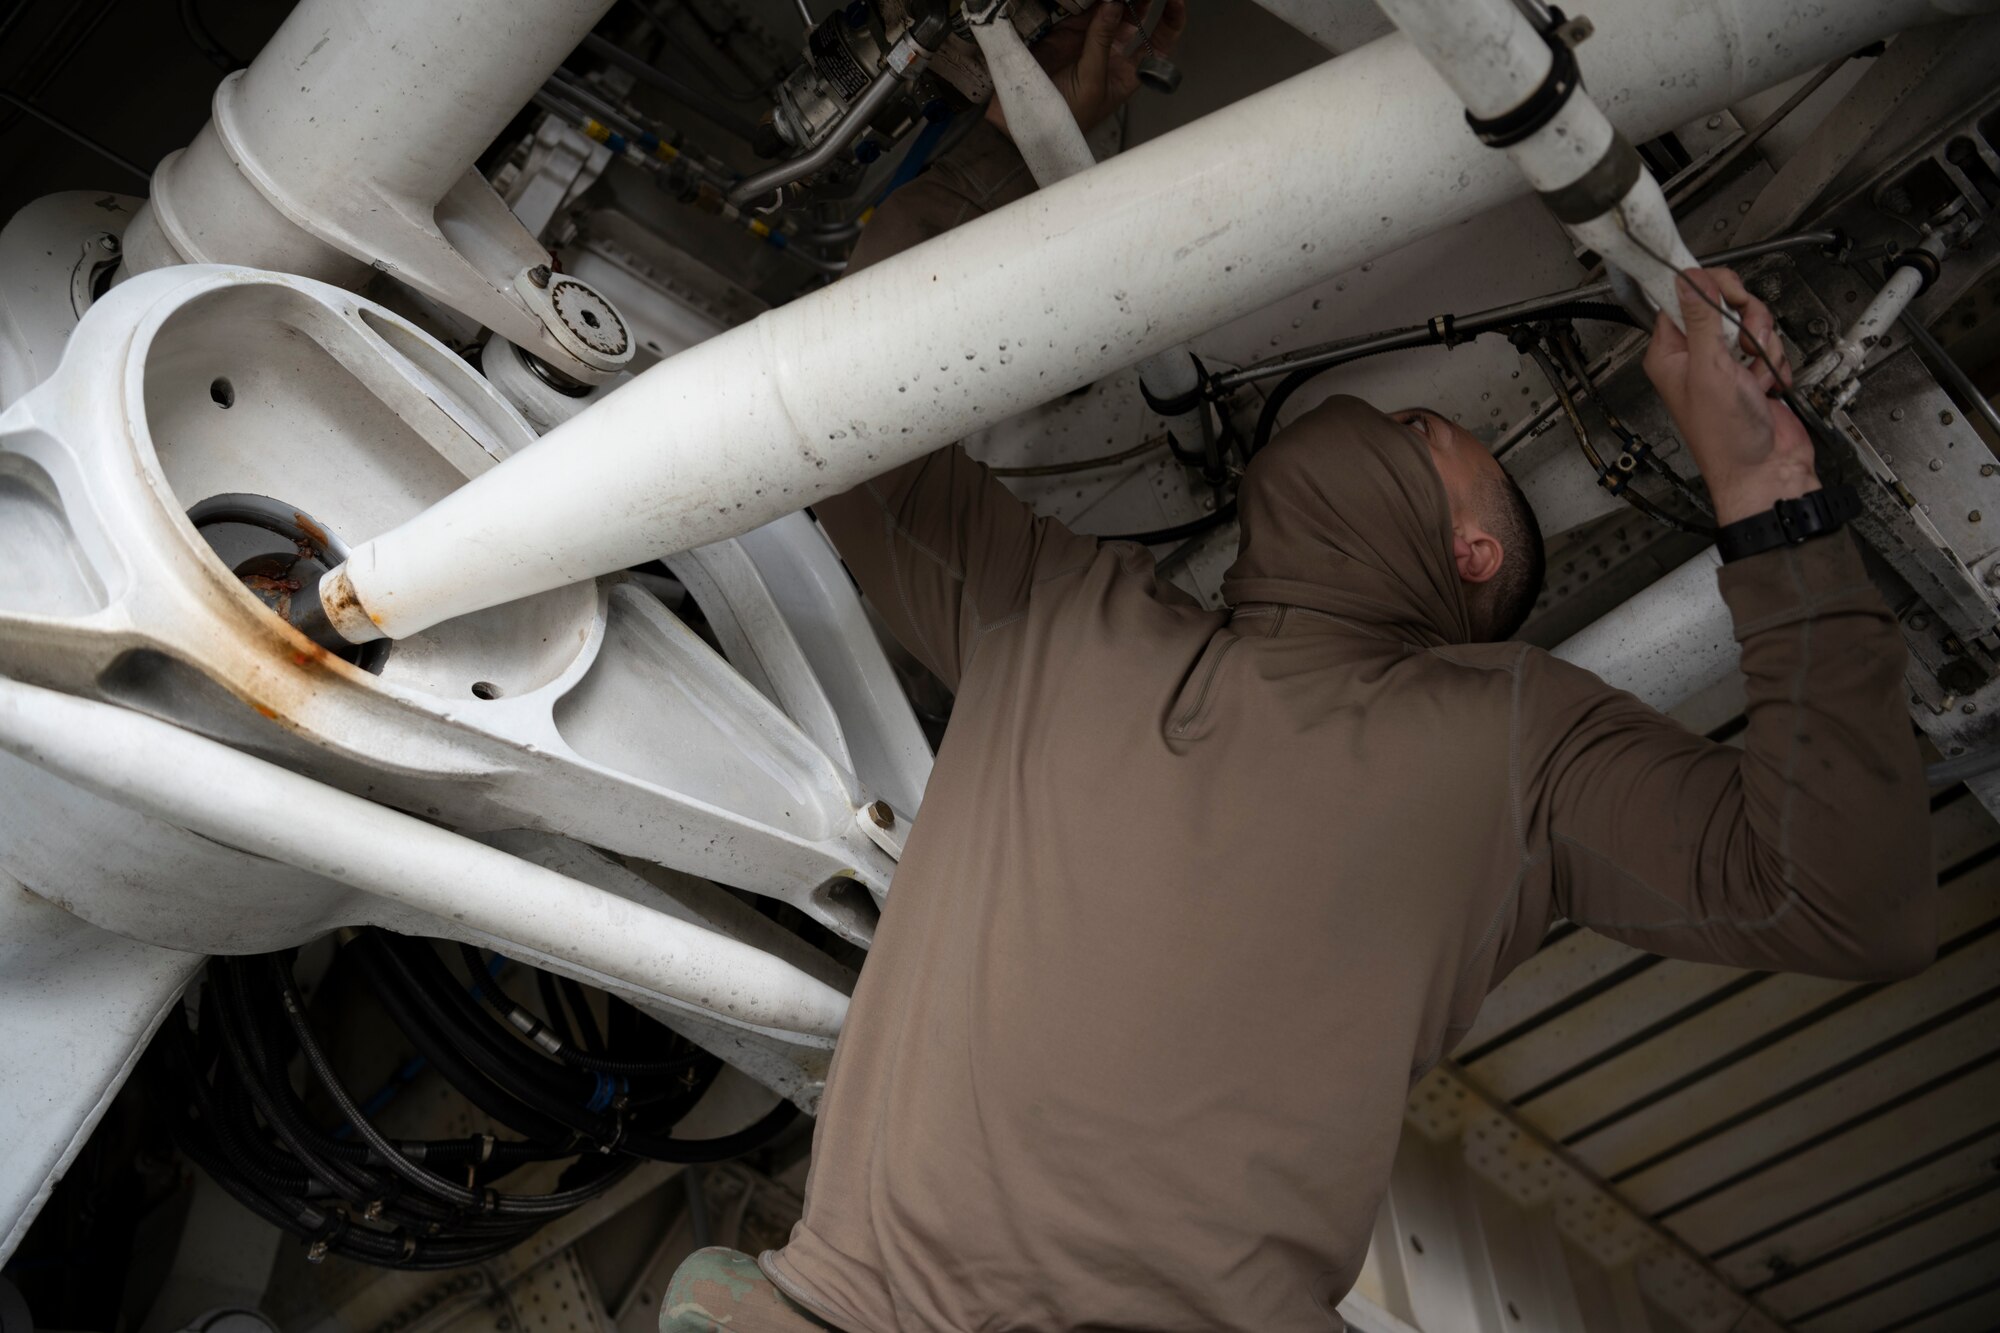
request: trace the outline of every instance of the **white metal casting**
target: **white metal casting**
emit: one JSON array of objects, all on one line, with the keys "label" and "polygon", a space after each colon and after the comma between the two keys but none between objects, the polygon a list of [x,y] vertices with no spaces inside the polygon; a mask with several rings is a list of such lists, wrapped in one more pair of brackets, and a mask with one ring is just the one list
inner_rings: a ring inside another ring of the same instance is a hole
[{"label": "white metal casting", "polygon": [[[443,829],[593,846],[786,899],[848,938],[865,943],[894,861],[860,821],[879,800],[913,813],[930,755],[825,538],[801,515],[747,537],[732,591],[744,640],[806,724],[796,723],[639,586],[624,580],[564,588],[399,644],[377,675],[321,652],[279,622],[207,545],[185,510],[214,494],[278,497],[336,536],[380,530],[532,439],[529,429],[465,363],[392,314],[324,283],[250,270],[183,267],[135,277],[89,308],[55,373],[0,416],[0,672],[15,679],[0,784],[0,835],[8,873],[48,909],[15,938],[28,950],[6,984],[47,990],[41,958],[53,948],[78,980],[112,967],[126,980],[81,1000],[67,984],[5,1024],[14,1116],[3,1203],[12,1229],[92,1122],[169,1000],[207,952],[258,952],[304,941],[347,921],[374,920],[408,932],[499,940],[508,951],[651,1001],[703,999],[656,969],[686,933],[671,899],[595,856],[596,887],[574,866],[542,870]],[[699,1034],[771,1084],[810,1104],[845,985],[821,966],[806,989],[817,1009],[764,1014],[820,1055],[764,1048],[710,1027]],[[56,1069],[32,1058],[88,1008],[103,1017]],[[769,930],[736,959],[758,969],[786,933],[744,911]],[[523,915],[508,926],[480,914],[510,895]],[[791,986],[812,951],[792,938]]]},{"label": "white metal casting", "polygon": [[549,264],[549,254],[473,168],[474,161],[609,7],[609,0],[539,0],[537,4],[495,6],[460,0],[306,0],[293,10],[247,70],[225,78],[216,90],[212,118],[188,149],[169,156],[156,173],[152,198],[132,228],[128,274],[191,261],[254,265],[356,287],[378,268],[574,375],[596,380],[623,367],[632,355],[629,331],[591,308],[588,317],[537,297],[554,286],[517,288],[516,277]]}]

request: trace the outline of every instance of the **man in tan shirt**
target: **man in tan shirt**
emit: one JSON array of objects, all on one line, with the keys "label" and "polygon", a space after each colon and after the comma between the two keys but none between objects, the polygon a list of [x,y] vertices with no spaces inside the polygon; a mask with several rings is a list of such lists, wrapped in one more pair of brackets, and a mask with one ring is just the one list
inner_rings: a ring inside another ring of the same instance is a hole
[{"label": "man in tan shirt", "polygon": [[[1535,600],[1539,539],[1514,487],[1476,438],[1441,418],[1336,398],[1299,417],[1250,462],[1239,491],[1242,549],[1223,586],[1228,609],[1208,611],[1159,578],[1147,550],[1078,535],[1030,510],[956,447],[899,468],[816,509],[854,576],[899,641],[956,693],[952,719],[838,1048],[816,1131],[804,1217],[783,1251],[692,1260],[662,1316],[665,1329],[700,1329],[729,1300],[733,1330],[1331,1330],[1364,1254],[1398,1139],[1407,1088],[1470,1029],[1483,997],[1563,917],[1667,956],[1856,978],[1903,976],[1926,965],[1936,944],[1925,791],[1903,699],[1904,645],[1844,531],[1733,561],[1718,576],[1741,642],[1749,716],[1741,751],[1702,739],[1585,672],[1506,638]],[[1727,523],[1818,488],[1809,438],[1759,374],[1727,354],[1716,309],[1688,298],[1686,337],[1662,318],[1646,362]],[[884,206],[860,243],[857,268],[1028,192],[1027,173],[1001,133],[987,128]],[[1769,314],[1726,270],[1694,277],[1782,365]]]}]

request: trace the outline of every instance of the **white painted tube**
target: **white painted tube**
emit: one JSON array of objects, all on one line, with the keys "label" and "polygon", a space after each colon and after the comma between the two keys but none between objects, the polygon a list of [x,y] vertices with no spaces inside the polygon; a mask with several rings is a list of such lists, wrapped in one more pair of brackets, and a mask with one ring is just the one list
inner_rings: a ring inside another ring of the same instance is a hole
[{"label": "white painted tube", "polygon": [[[1465,130],[1461,105],[1408,42],[1393,36],[1327,63],[736,328],[656,366],[414,519],[364,544],[322,584],[323,603],[349,638],[400,637],[468,612],[743,532],[1281,298],[1315,281],[1491,208],[1521,190],[1519,173]],[[1597,0],[1591,78],[1630,136],[1640,140],[1936,13],[1928,0]],[[1739,34],[1788,34],[1746,54]],[[466,559],[478,561],[481,578],[465,578]]]},{"label": "white painted tube", "polygon": [[[237,172],[280,212],[309,231],[340,230],[353,215],[388,201],[426,217],[608,8],[611,0],[537,0],[532,4],[492,4],[467,0],[301,0],[250,65],[218,86],[215,110]],[[262,231],[237,229],[238,192],[191,165],[195,155],[171,160],[155,181],[180,234],[196,241],[189,258],[267,266],[253,251],[266,242]],[[214,121],[202,135],[216,137]]]},{"label": "white painted tube", "polygon": [[518,942],[732,1023],[782,1035],[832,1041],[844,1020],[848,997],[788,963],[747,944],[674,918],[140,713],[0,678],[0,747],[88,791],[246,853],[286,864],[503,941]]},{"label": "white painted tube", "polygon": [[[1652,304],[1680,322],[1676,273],[1697,266],[1673,222],[1670,209],[1658,185],[1589,94],[1578,85],[1548,123],[1504,150],[1534,189],[1552,200],[1621,159],[1637,169],[1637,176],[1615,204],[1580,217],[1559,215],[1573,236],[1639,283]],[[1382,0],[1382,7],[1452,87],[1474,117],[1488,121],[1522,107],[1550,75],[1554,63],[1550,46],[1511,0]]]},{"label": "white painted tube", "polygon": [[[1822,353],[1796,378],[1800,387],[1810,387],[1826,380],[1837,386],[1860,369],[1879,340],[1900,317],[1924,285],[1923,271],[1912,262],[1897,263],[1881,288],[1834,346]],[[1946,247],[1943,238],[1933,233],[1916,247],[1935,259],[1941,258]]]},{"label": "white painted tube", "polygon": [[1721,562],[1712,549],[1702,552],[1557,647],[1552,655],[1584,668],[1664,712],[1741,669],[1732,616],[1721,596],[1716,575]]},{"label": "white painted tube", "polygon": [[[1065,99],[1020,37],[1012,22],[1005,18],[972,27],[1006,118],[1008,132],[1040,188],[1045,188],[1096,166],[1096,158]],[[1137,367],[1141,383],[1155,402],[1176,403],[1200,388],[1199,372],[1188,348],[1179,345],[1143,359]],[[1204,452],[1212,439],[1207,405],[1198,401],[1189,409],[1165,418],[1183,448]]]},{"label": "white painted tube", "polygon": [[1003,16],[992,21],[972,25],[972,33],[984,57],[999,100],[1006,117],[1008,133],[1040,187],[1073,176],[1096,165],[1096,159],[1070,109],[1020,37],[1011,20]]}]

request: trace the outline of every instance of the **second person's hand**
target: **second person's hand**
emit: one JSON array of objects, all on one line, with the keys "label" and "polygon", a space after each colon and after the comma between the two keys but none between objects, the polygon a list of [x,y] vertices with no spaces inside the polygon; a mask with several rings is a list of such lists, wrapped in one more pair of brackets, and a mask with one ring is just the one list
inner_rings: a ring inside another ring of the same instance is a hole
[{"label": "second person's hand", "polygon": [[[1076,15],[1055,26],[1031,50],[1064,98],[1081,129],[1088,132],[1123,105],[1139,87],[1138,62],[1146,50],[1126,51],[1148,6],[1142,3],[1130,9],[1118,0],[1103,0],[1089,13]],[[1180,40],[1186,17],[1185,0],[1151,0],[1166,5],[1149,40],[1152,51],[1164,57],[1170,56]],[[997,97],[988,106],[986,117],[1005,133],[1006,122]]]}]

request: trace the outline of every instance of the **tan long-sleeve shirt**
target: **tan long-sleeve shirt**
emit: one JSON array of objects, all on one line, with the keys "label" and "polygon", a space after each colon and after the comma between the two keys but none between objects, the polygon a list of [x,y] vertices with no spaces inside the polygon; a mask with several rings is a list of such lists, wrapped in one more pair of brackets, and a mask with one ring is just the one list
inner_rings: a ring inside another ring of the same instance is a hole
[{"label": "tan long-sleeve shirt", "polygon": [[[1561,915],[1664,955],[1860,978],[1907,974],[1930,959],[1936,935],[1923,784],[1900,693],[1905,649],[1847,534],[1733,563],[1719,577],[1741,641],[1750,717],[1742,751],[1709,743],[1582,671],[1523,644],[1470,644],[1443,489],[1420,440],[1356,399],[1335,399],[1294,422],[1257,457],[1242,485],[1243,550],[1224,587],[1232,609],[1207,612],[1159,579],[1145,550],[1087,539],[1033,513],[956,448],[900,468],[817,510],[855,577],[900,641],[957,691],[953,716],[836,1055],[817,1130],[804,1220],[763,1269],[792,1296],[851,1333],[928,1330],[1327,1330],[1361,1263],[1396,1145],[1407,1087],[1471,1026],[1482,999]],[[864,259],[935,232],[1024,188],[1017,158],[985,135],[890,201],[867,235]]]}]

